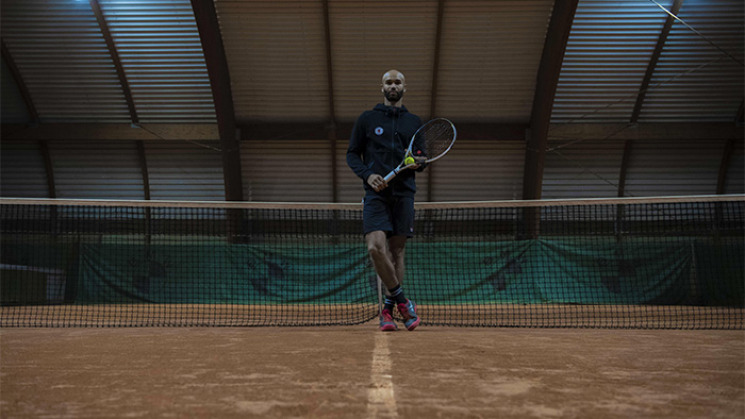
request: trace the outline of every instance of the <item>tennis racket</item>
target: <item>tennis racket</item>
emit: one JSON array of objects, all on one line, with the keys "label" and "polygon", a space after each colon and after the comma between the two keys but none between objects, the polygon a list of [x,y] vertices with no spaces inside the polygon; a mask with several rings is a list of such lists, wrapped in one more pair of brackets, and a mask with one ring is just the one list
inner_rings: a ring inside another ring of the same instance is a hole
[{"label": "tennis racket", "polygon": [[[443,157],[452,147],[457,137],[457,131],[453,123],[447,119],[443,118],[437,118],[427,122],[418,129],[413,136],[407,149],[404,158],[401,163],[384,177],[386,184],[398,175],[401,171],[415,167],[422,163],[430,163]],[[407,159],[418,158],[425,157],[424,162],[421,161],[407,164]]]}]

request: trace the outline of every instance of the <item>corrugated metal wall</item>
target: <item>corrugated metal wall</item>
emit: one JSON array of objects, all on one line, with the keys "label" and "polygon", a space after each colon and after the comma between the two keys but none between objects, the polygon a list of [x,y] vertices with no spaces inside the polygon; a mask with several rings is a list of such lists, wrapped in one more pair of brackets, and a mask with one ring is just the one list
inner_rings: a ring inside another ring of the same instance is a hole
[{"label": "corrugated metal wall", "polygon": [[22,74],[42,122],[129,122],[129,111],[113,63],[95,17],[87,1],[56,0],[29,0],[25,1],[3,2],[0,20],[2,37]]},{"label": "corrugated metal wall", "polygon": [[[305,202],[331,202],[333,195],[328,141],[248,141],[241,144],[245,200],[252,201]],[[65,198],[144,199],[144,189],[139,158],[134,141],[111,141],[104,143],[85,141],[49,141],[48,146],[53,165],[57,197]],[[432,165],[432,201],[508,200],[521,198],[525,144],[519,141],[486,142],[463,139],[459,141],[449,156]],[[631,150],[626,185],[626,196],[659,196],[715,193],[718,173],[726,140],[693,141],[635,140]],[[148,141],[145,145],[152,199],[203,200],[225,200],[219,142]],[[546,160],[542,198],[547,199],[613,197],[617,195],[624,141],[612,140],[587,140],[561,149],[558,142],[552,140]],[[38,143],[33,141],[4,141],[2,148],[2,197],[48,197],[46,173]],[[358,203],[364,194],[361,182],[346,165],[346,141],[339,140],[336,149],[339,202]],[[745,152],[742,142],[735,142],[724,193],[745,193]],[[418,201],[427,201],[429,172],[417,174]]]},{"label": "corrugated metal wall", "polygon": [[144,141],[148,168],[151,193],[151,200],[182,200],[221,201],[225,200],[225,193],[221,155],[218,142],[212,141],[186,142],[182,141]]},{"label": "corrugated metal wall", "polygon": [[405,73],[407,86],[404,103],[413,113],[424,116],[429,113],[429,108],[437,17],[437,3],[433,1],[333,1],[329,2],[331,30],[332,62],[334,70],[334,87],[336,114],[340,120],[354,121],[363,111],[371,108],[377,103],[382,102],[381,83],[383,72],[393,68]]},{"label": "corrugated metal wall", "polygon": [[216,3],[231,79],[236,118],[239,122],[252,120],[273,121],[288,121],[329,120],[329,111],[327,101],[336,86],[328,86],[322,1],[234,1],[220,0]]},{"label": "corrugated metal wall", "polygon": [[53,167],[56,187],[57,198],[68,198],[93,199],[97,198],[116,199],[144,199],[144,192],[142,174],[137,155],[136,144],[132,141],[111,141],[103,142],[81,141],[49,141],[48,146]]},{"label": "corrugated metal wall", "polygon": [[709,140],[705,142],[693,140],[680,141],[638,140],[634,142],[628,170],[626,186],[626,196],[662,196],[712,194],[716,192],[718,173],[724,147],[725,140]]},{"label": "corrugated metal wall", "polygon": [[[727,57],[714,46],[676,20],[661,55],[647,94],[640,120],[646,122],[662,122],[679,120],[694,121],[714,121],[731,122],[743,97],[744,85],[742,65]],[[678,16],[712,42],[742,61],[745,48],[745,30],[743,24],[745,5],[741,0],[684,1]]]},{"label": "corrugated metal wall", "polygon": [[48,198],[49,194],[45,167],[43,158],[37,142],[27,141],[3,141],[0,156],[0,195],[4,197],[37,198]]},{"label": "corrugated metal wall", "polygon": [[[554,101],[552,123],[618,122],[630,120],[640,87],[667,15],[650,1],[644,0],[627,1],[581,0],[578,5],[566,50]],[[668,7],[672,4],[672,0],[660,0],[661,4]]]},{"label": "corrugated metal wall", "polygon": [[[438,2],[433,0],[399,2],[330,0],[329,5],[333,85],[328,87],[323,6],[322,1],[272,2],[259,1],[245,2],[218,0],[217,6],[233,83],[237,119],[241,121],[260,120],[297,120],[326,121],[329,116],[325,102],[333,92],[337,120],[352,121],[363,111],[381,101],[380,78],[387,69],[396,68],[406,74],[408,89],[404,102],[412,112],[428,118],[430,112],[432,79],[437,30]],[[441,55],[435,113],[458,120],[526,121],[529,117],[536,74],[552,4],[549,0],[532,0],[519,3],[499,1],[444,1]],[[511,42],[496,42],[508,37]]]},{"label": "corrugated metal wall", "polygon": [[337,170],[338,194],[340,202],[349,203],[360,203],[364,195],[362,180],[354,174],[347,164],[346,159],[346,153],[349,142],[348,140],[339,140],[336,144],[336,154],[337,158],[336,162]]},{"label": "corrugated metal wall", "polygon": [[211,88],[199,34],[190,1],[180,0],[136,2],[124,2],[116,0],[98,0],[113,38],[127,78],[140,122],[146,123],[167,122],[194,123],[215,122],[216,118]]},{"label": "corrugated metal wall", "polygon": [[[432,182],[432,201],[464,201],[521,199],[525,145],[519,141],[477,141],[465,139],[457,141],[453,148],[446,157],[433,163]],[[424,198],[426,189],[422,189],[420,199]],[[426,176],[426,170],[421,175]]]},{"label": "corrugated metal wall", "polygon": [[567,141],[550,141],[549,146],[550,151],[546,155],[542,199],[589,198],[616,197],[618,193],[618,186],[621,164],[623,156],[624,142],[608,139],[577,142],[567,147],[560,147]]},{"label": "corrugated metal wall", "polygon": [[[57,197],[73,199],[145,199],[141,162],[135,141],[48,141],[48,147],[53,166]],[[221,201],[225,199],[221,155],[218,142],[212,141],[195,142],[173,141],[145,141],[144,145],[152,200],[200,200]],[[42,156],[36,141],[4,141],[2,145],[2,192],[3,197],[48,197],[46,173]]]},{"label": "corrugated metal wall", "polygon": [[729,194],[745,194],[745,143],[742,141],[736,141],[734,149],[731,156],[730,166],[727,175],[725,186],[724,193]]},{"label": "corrugated metal wall", "polygon": [[492,121],[527,122],[530,118],[537,72],[552,8],[553,1],[532,0],[519,2],[509,1],[446,1],[443,23],[442,47],[437,94],[437,116],[446,116],[456,121]]},{"label": "corrugated metal wall", "polygon": [[332,202],[331,160],[329,141],[288,141],[249,141],[241,143],[241,152],[243,175],[244,199],[251,201],[293,202]]},{"label": "corrugated metal wall", "polygon": [[0,109],[2,113],[2,123],[27,123],[31,118],[28,112],[22,96],[4,59],[0,59],[0,86],[1,96]]}]

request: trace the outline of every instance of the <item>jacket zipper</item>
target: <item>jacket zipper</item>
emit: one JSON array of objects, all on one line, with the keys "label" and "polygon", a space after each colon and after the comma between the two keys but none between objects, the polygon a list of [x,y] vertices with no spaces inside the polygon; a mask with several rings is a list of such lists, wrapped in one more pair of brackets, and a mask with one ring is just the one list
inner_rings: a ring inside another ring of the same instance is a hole
[{"label": "jacket zipper", "polygon": [[397,140],[396,129],[397,116],[394,115],[392,122],[393,129],[392,130],[392,140],[391,157],[390,161],[393,166],[395,167],[397,163],[395,160],[396,160],[395,153],[396,148],[397,150]]}]

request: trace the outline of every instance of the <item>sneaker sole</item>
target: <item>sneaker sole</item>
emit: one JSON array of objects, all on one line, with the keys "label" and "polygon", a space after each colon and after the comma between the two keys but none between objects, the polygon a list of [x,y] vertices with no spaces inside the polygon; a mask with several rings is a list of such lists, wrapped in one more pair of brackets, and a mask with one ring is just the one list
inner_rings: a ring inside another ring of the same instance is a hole
[{"label": "sneaker sole", "polygon": [[396,331],[397,329],[397,327],[395,325],[391,324],[385,324],[387,325],[382,325],[380,326],[380,330],[385,332],[390,331]]},{"label": "sneaker sole", "polygon": [[420,323],[421,319],[417,317],[417,319],[411,324],[407,326],[406,326],[408,331],[413,331]]}]

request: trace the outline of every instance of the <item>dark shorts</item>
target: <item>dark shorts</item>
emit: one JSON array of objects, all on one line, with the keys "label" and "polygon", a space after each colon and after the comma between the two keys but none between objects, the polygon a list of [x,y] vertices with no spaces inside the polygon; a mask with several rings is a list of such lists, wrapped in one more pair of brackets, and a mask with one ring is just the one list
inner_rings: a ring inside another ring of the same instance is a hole
[{"label": "dark shorts", "polygon": [[413,237],[414,233],[414,197],[387,197],[376,195],[368,195],[364,197],[363,218],[363,228],[365,234],[375,231],[382,231],[386,232],[387,236],[400,236]]}]

